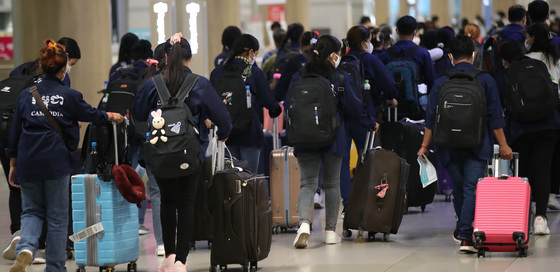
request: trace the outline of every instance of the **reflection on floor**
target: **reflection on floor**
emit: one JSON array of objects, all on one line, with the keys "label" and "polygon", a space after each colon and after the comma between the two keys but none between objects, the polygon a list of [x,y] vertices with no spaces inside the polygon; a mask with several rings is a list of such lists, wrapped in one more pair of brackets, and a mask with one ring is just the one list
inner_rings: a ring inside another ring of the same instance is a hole
[{"label": "reflection on floor", "polygon": [[[346,272],[359,271],[427,271],[431,272],[442,271],[495,271],[557,271],[560,260],[560,233],[559,222],[560,218],[558,211],[549,211],[549,224],[552,234],[548,236],[532,237],[528,258],[519,258],[515,253],[488,253],[486,258],[478,258],[474,255],[458,254],[458,244],[451,238],[455,220],[451,202],[445,202],[444,196],[437,196],[433,204],[428,205],[424,213],[417,207],[412,207],[409,214],[405,215],[398,234],[390,236],[389,242],[382,242],[379,234],[374,241],[357,240],[355,230],[352,239],[344,239],[340,245],[324,245],[324,209],[316,210],[314,226],[307,249],[295,250],[292,245],[295,235],[294,231],[272,236],[272,249],[268,258],[260,262],[258,271],[288,271],[319,272],[342,271]],[[163,258],[155,256],[156,244],[152,233],[140,237],[140,257],[138,261],[138,271],[154,272]],[[188,271],[208,271],[210,263],[210,252],[206,242],[198,242],[196,250],[191,251],[188,260]],[[3,249],[10,239],[9,228],[8,189],[5,185],[0,187],[0,232],[0,242]],[[13,261],[0,259],[0,271],[9,271]],[[45,265],[31,265],[27,271],[44,271]],[[147,210],[145,226],[151,229],[151,210]],[[73,261],[67,261],[67,271],[75,271],[77,267]],[[240,266],[233,265],[228,267],[230,271],[241,271]],[[126,265],[117,265],[116,271],[126,271]],[[94,267],[86,267],[87,271],[100,271]],[[337,232],[341,233],[342,222],[340,219]],[[1,184],[6,184],[4,178],[0,176]]]}]

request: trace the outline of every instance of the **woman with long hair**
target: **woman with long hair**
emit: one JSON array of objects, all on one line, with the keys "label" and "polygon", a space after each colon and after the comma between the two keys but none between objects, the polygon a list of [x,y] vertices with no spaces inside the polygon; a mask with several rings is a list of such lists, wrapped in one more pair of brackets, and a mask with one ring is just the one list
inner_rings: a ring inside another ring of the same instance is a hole
[{"label": "woman with long hair", "polygon": [[[186,271],[187,262],[186,260],[189,252],[194,218],[194,203],[197,185],[199,178],[200,170],[190,175],[172,178],[165,178],[154,175],[161,193],[161,220],[163,241],[165,253],[165,258],[159,267],[157,272],[175,272]],[[199,76],[191,91],[184,102],[189,108],[195,120],[195,127],[198,131],[202,131],[201,127],[205,125],[201,117],[209,117],[218,127],[218,140],[225,141],[229,135],[231,128],[231,120],[227,110],[210,83],[206,78]],[[167,40],[164,47],[167,63],[161,73],[167,88],[172,96],[176,95],[188,74],[192,73],[188,66],[191,61],[192,53],[189,42],[182,37],[181,33],[177,33]],[[132,107],[136,119],[142,121],[148,120],[149,114],[161,106],[161,102],[153,78],[146,81],[143,88],[139,93]],[[201,150],[199,157],[201,163],[204,157],[205,150]],[[199,137],[200,145],[204,144]]]}]

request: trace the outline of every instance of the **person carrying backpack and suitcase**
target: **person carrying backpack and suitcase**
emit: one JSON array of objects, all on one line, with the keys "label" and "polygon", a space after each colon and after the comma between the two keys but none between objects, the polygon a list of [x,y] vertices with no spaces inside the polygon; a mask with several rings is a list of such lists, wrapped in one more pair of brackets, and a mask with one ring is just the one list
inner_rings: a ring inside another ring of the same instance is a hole
[{"label": "person carrying backpack and suitcase", "polygon": [[450,56],[454,65],[452,72],[442,76],[436,80],[429,96],[426,118],[426,125],[424,138],[417,154],[425,163],[424,155],[427,155],[429,146],[434,138],[438,158],[448,171],[453,183],[453,201],[456,214],[458,218],[456,229],[458,230],[461,243],[459,250],[464,253],[476,253],[477,251],[473,246],[473,227],[476,185],[479,179],[484,177],[487,163],[493,157],[493,135],[500,146],[500,156],[504,159],[513,159],[512,151],[506,142],[503,130],[505,123],[503,118],[499,95],[494,79],[489,75],[475,68],[472,64],[475,56],[474,45],[469,37],[462,35],[458,35],[449,42]]},{"label": "person carrying backpack and suitcase", "polygon": [[270,90],[266,76],[254,63],[258,54],[259,46],[258,40],[250,34],[242,34],[233,45],[231,53],[223,66],[218,67],[211,72],[210,80],[229,112],[233,125],[231,134],[227,142],[229,149],[234,157],[240,160],[246,160],[251,164],[251,173],[257,173],[261,147],[264,143],[264,135],[259,116],[259,107],[267,107],[272,118],[277,117],[282,111],[281,107],[277,104]]},{"label": "person carrying backpack and suitcase", "polygon": [[304,70],[292,78],[292,82],[286,103],[288,122],[286,131],[288,143],[295,146],[295,153],[301,170],[301,183],[299,196],[300,226],[294,241],[294,248],[305,248],[310,234],[310,221],[314,195],[317,187],[319,172],[321,165],[323,170],[323,184],[326,198],[325,204],[326,211],[325,244],[335,244],[341,242],[341,237],[335,232],[339,209],[340,197],[340,173],[342,156],[348,152],[344,142],[345,135],[343,115],[348,115],[360,121],[361,126],[373,130],[376,126],[375,121],[363,107],[358,97],[353,80],[348,74],[342,71],[334,71],[340,62],[341,43],[334,36],[326,35],[319,38],[315,49],[307,62]]},{"label": "person carrying backpack and suitcase", "polygon": [[[366,27],[360,25],[352,27],[348,30],[346,38],[343,39],[342,58],[339,68],[348,73],[352,78],[363,106],[371,116],[375,118],[376,114],[376,105],[384,104],[388,103],[393,106],[397,106],[396,91],[392,75],[381,61],[371,54],[373,50],[373,46],[371,42],[372,34]],[[341,194],[343,207],[348,203],[351,182],[350,175],[350,148],[353,139],[358,151],[364,149],[367,129],[361,126],[360,122],[354,119],[349,116],[345,116],[346,146],[348,147],[348,151],[343,157],[341,172]]]},{"label": "person carrying backpack and suitcase", "polygon": [[231,130],[231,119],[225,106],[207,79],[193,74],[188,67],[192,57],[191,47],[187,40],[182,37],[181,33],[177,33],[165,42],[165,51],[169,62],[159,75],[145,82],[133,106],[135,117],[140,121],[146,121],[150,115],[151,127],[144,147],[146,159],[150,165],[161,192],[162,231],[165,250],[165,258],[157,271],[186,271],[186,259],[189,252],[194,214],[194,202],[201,164],[204,158],[205,150],[201,150],[201,142],[198,133],[205,124],[199,116],[208,116],[219,128],[217,132],[219,141],[225,141]]},{"label": "person carrying backpack and suitcase", "polygon": [[397,32],[399,36],[399,41],[387,51],[390,56],[390,60],[386,65],[389,70],[393,74],[397,88],[398,95],[397,99],[399,104],[398,109],[399,119],[406,117],[416,120],[424,119],[425,113],[421,108],[419,102],[419,97],[417,84],[423,83],[427,85],[429,91],[432,88],[435,78],[434,66],[428,51],[418,46],[412,41],[415,36],[418,25],[416,19],[408,15],[400,18],[397,22]]},{"label": "person carrying backpack and suitcase", "polygon": [[[10,271],[15,272],[24,272],[32,261],[37,248],[37,244],[45,219],[48,225],[46,260],[46,270],[58,271],[65,270],[68,222],[70,173],[78,167],[81,162],[71,152],[77,149],[79,140],[78,121],[93,122],[99,124],[112,120],[122,123],[123,117],[117,113],[107,113],[93,108],[82,99],[82,94],[64,85],[63,80],[67,72],[68,57],[63,46],[49,39],[41,50],[38,62],[44,75],[44,79],[33,87],[24,89],[19,97],[10,135],[7,151],[11,166],[8,179],[11,185],[21,189],[23,211],[21,217],[22,225],[20,239],[16,247],[17,256],[16,261]],[[25,128],[33,127],[32,132]],[[45,211],[38,215],[37,211]]]}]

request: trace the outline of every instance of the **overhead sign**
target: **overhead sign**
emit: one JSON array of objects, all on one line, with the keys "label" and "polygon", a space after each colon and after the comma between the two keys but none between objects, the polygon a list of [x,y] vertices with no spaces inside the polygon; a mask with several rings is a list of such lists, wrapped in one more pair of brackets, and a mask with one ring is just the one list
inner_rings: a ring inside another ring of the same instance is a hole
[{"label": "overhead sign", "polygon": [[283,5],[269,5],[268,8],[268,21],[273,22],[280,22],[285,21],[285,6]]},{"label": "overhead sign", "polygon": [[258,0],[256,1],[257,5],[273,5],[282,4],[286,4],[286,0]]}]

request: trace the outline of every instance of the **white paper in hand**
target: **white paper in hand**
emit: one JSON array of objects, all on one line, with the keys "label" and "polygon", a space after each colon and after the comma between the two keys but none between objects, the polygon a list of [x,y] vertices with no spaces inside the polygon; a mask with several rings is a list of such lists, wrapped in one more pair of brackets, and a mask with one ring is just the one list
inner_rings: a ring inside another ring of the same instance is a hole
[{"label": "white paper in hand", "polygon": [[429,161],[425,155],[423,155],[423,156],[427,163],[425,163],[419,158],[417,158],[418,163],[420,167],[420,169],[419,173],[423,187],[424,188],[437,181],[437,172],[433,164]]}]

